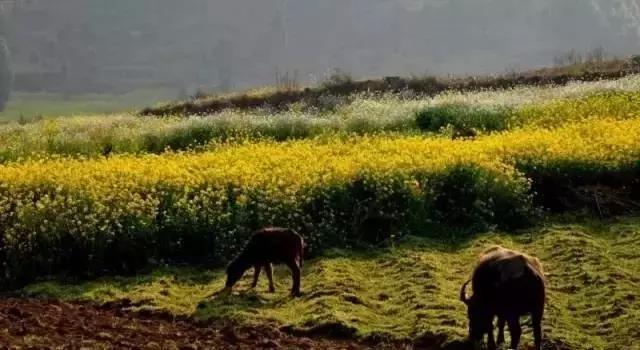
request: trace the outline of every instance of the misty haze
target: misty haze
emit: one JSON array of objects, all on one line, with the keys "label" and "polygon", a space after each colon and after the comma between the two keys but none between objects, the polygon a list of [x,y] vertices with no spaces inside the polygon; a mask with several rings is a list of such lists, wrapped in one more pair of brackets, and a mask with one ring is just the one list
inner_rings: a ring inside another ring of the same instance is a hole
[{"label": "misty haze", "polygon": [[459,350],[640,350],[640,0],[0,0],[0,349]]},{"label": "misty haze", "polygon": [[357,78],[375,78],[389,76],[503,73],[508,70],[520,70],[554,64],[554,58],[573,49],[581,53],[602,46],[608,55],[626,55],[634,53],[640,46],[640,8],[635,0],[346,0],[315,1],[311,0],[188,0],[184,1],[162,0],[15,0],[2,2],[2,30],[9,43],[15,76],[15,91],[80,93],[91,92],[121,92],[150,87],[166,87],[177,91],[198,89],[240,89],[276,83],[276,75],[288,74],[306,85],[320,82],[337,68]]}]

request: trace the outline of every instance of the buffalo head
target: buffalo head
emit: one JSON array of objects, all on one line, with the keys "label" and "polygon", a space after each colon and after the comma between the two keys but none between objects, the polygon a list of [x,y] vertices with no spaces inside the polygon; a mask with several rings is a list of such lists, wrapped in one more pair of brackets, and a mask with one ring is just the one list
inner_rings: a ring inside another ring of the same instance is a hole
[{"label": "buffalo head", "polygon": [[490,310],[479,300],[475,296],[467,297],[466,292],[466,287],[472,280],[468,280],[461,288],[460,293],[460,300],[467,305],[467,312],[469,323],[469,340],[477,347],[480,345],[485,335],[493,331],[493,316]]}]

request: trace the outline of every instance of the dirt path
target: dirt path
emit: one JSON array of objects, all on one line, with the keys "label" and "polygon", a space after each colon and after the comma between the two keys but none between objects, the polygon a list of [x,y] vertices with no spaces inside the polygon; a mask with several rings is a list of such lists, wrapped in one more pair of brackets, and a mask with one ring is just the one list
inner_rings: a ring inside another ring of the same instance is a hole
[{"label": "dirt path", "polygon": [[0,349],[191,349],[363,349],[363,346],[353,343],[290,336],[273,328],[265,327],[256,328],[202,325],[187,319],[174,319],[168,315],[156,314],[135,314],[122,311],[122,305],[97,305],[21,299],[0,299]]},{"label": "dirt path", "polygon": [[[167,313],[134,312],[122,311],[133,304],[125,301],[103,305],[84,303],[69,303],[58,301],[47,301],[30,299],[0,298],[0,350],[13,349],[164,349],[194,350],[199,349],[249,350],[274,349],[324,349],[331,350],[392,349],[396,350],[416,349],[434,349],[435,345],[428,341],[424,344],[380,344],[369,346],[354,342],[296,336],[291,335],[269,326],[252,327],[244,326],[237,327],[199,323],[187,318],[176,318]],[[568,350],[568,347],[546,344],[545,350]],[[452,344],[445,349],[457,350],[466,347]]]}]

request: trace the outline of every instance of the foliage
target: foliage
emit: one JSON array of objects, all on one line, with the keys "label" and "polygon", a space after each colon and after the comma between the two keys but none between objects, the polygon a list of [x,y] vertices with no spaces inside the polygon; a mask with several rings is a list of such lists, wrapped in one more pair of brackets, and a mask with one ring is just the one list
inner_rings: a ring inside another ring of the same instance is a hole
[{"label": "foliage", "polygon": [[636,91],[610,91],[604,90],[573,99],[565,99],[539,104],[528,105],[518,109],[514,114],[512,125],[515,127],[520,126],[550,128],[556,127],[563,122],[569,122],[584,121],[603,117],[608,118],[622,119],[635,118],[640,116],[640,94]]},{"label": "foliage", "polygon": [[[39,275],[65,271],[75,274],[110,271],[134,271],[152,259],[197,262],[226,260],[236,252],[252,230],[264,225],[282,225],[292,227],[304,233],[312,253],[328,247],[358,245],[363,214],[396,218],[399,223],[380,239],[407,232],[424,232],[427,228],[458,223],[465,229],[482,229],[494,226],[509,228],[526,224],[534,213],[526,171],[552,169],[558,178],[588,176],[601,180],[628,169],[637,169],[640,152],[640,119],[618,121],[605,119],[571,124],[552,130],[520,130],[487,136],[471,142],[413,136],[384,135],[345,138],[333,136],[301,141],[278,143],[268,141],[222,146],[215,151],[200,153],[169,153],[162,155],[116,155],[110,158],[93,160],[60,158],[32,159],[0,166],[0,222],[5,278],[12,281],[26,280]],[[86,267],[86,271],[73,271],[78,267]]]},{"label": "foliage", "polygon": [[507,129],[510,117],[510,110],[502,109],[497,109],[493,110],[484,108],[477,108],[461,105],[442,105],[424,109],[416,114],[416,124],[421,130],[437,132],[447,127],[451,127],[461,130],[475,130],[483,132],[494,131],[499,131]]},{"label": "foliage", "polygon": [[[275,113],[268,111],[255,112],[227,111],[205,117],[177,118],[141,118],[129,115],[60,118],[31,123],[26,118],[21,122],[0,126],[0,163],[38,154],[81,155],[100,158],[105,148],[110,148],[112,153],[161,153],[167,150],[210,150],[231,142],[271,139],[281,141],[311,138],[329,134],[360,135],[393,132],[411,135],[420,133],[461,134],[468,130],[472,134],[482,134],[505,129],[511,130],[526,127],[556,128],[566,123],[603,117],[621,119],[638,117],[640,77],[633,76],[624,79],[591,83],[579,83],[553,88],[528,87],[502,91],[487,91],[471,93],[446,93],[430,99],[406,99],[391,95],[362,95],[328,113],[295,109],[290,111]],[[442,116],[435,121],[429,118],[426,132],[420,130],[415,115],[420,114]],[[103,96],[85,108],[95,108],[108,100]],[[30,101],[28,106],[50,105],[47,98],[40,102]],[[121,102],[131,99],[145,99],[137,95],[122,97]],[[12,104],[20,98],[12,99]]]}]

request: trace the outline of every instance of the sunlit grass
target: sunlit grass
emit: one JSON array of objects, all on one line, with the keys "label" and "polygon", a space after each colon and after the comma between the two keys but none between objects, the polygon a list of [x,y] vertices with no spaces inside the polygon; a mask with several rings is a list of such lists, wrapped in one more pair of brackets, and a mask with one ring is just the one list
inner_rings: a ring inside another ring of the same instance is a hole
[{"label": "sunlit grass", "polygon": [[[614,81],[583,83],[553,88],[520,88],[504,91],[446,94],[430,99],[403,99],[396,95],[361,96],[331,112],[318,113],[293,109],[289,111],[274,113],[263,111],[224,111],[211,116],[183,118],[177,117],[153,118],[124,114],[105,116],[56,118],[22,125],[17,122],[0,126],[0,163],[35,154],[79,155],[97,157],[110,153],[162,153],[167,150],[184,150],[188,149],[209,150],[227,142],[270,140],[282,141],[310,138],[330,134],[356,135],[389,133],[438,135],[451,136],[451,128],[473,129],[480,134],[525,127],[555,128],[569,122],[602,118],[628,119],[638,117],[640,109],[639,77],[634,76]],[[426,124],[422,123],[421,114],[432,114],[439,117]]]},{"label": "sunlit grass", "polygon": [[[412,339],[441,337],[447,341],[461,340],[466,334],[465,306],[458,300],[459,287],[468,277],[478,254],[489,245],[497,244],[534,254],[542,260],[547,274],[549,294],[544,324],[545,338],[556,344],[563,344],[572,349],[635,349],[640,327],[640,281],[636,273],[640,270],[640,222],[636,219],[626,219],[616,223],[568,224],[556,223],[515,236],[489,233],[471,241],[437,241],[414,237],[405,238],[393,247],[366,253],[334,250],[322,258],[306,262],[303,277],[303,297],[292,300],[287,294],[290,278],[285,267],[276,268],[277,293],[268,294],[264,277],[255,291],[249,291],[250,273],[246,275],[232,296],[207,298],[224,285],[223,270],[166,269],[135,278],[108,278],[80,284],[42,283],[24,289],[28,295],[73,299],[85,299],[103,302],[127,298],[145,308],[170,310],[173,314],[188,315],[201,319],[231,319],[248,323],[274,321],[293,330],[305,332],[322,329],[344,335],[376,339]],[[525,341],[531,344],[531,330],[525,325]]]}]

